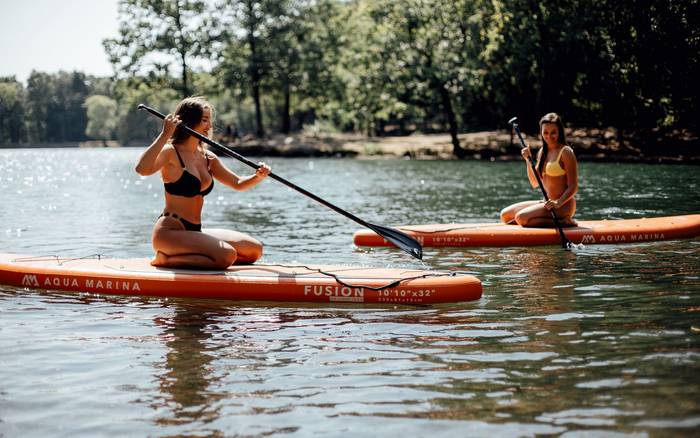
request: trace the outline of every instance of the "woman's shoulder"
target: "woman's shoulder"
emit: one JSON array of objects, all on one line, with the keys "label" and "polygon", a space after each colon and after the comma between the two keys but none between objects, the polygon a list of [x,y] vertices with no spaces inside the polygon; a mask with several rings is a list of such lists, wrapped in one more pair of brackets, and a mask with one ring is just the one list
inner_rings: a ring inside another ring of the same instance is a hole
[{"label": "woman's shoulder", "polygon": [[574,147],[569,144],[567,144],[562,147],[562,151],[561,152],[562,154],[566,154],[575,155],[574,149],[572,148]]},{"label": "woman's shoulder", "polygon": [[165,158],[167,166],[178,162],[177,152],[174,145],[168,141],[162,148],[160,154]]},{"label": "woman's shoulder", "polygon": [[560,155],[562,158],[576,159],[575,153],[572,146],[570,145],[564,145],[561,150]]}]

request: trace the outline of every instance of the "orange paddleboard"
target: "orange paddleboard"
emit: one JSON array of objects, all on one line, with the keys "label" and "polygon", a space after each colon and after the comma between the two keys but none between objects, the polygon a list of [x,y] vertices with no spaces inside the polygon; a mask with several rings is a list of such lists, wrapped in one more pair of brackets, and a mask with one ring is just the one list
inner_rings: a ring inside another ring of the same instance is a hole
[{"label": "orange paddleboard", "polygon": [[446,272],[347,266],[257,265],[233,266],[225,270],[211,271],[157,268],[150,266],[148,259],[68,258],[53,256],[34,257],[11,254],[0,254],[0,284],[39,289],[64,290],[92,293],[141,296],[186,297],[232,300],[369,303],[424,304],[478,300],[482,294],[481,282],[475,276]]},{"label": "orange paddleboard", "polygon": [[[496,247],[519,246],[557,245],[561,243],[557,230],[553,228],[526,228],[516,225],[508,225],[499,223],[489,224],[438,224],[397,226],[396,228],[416,238],[425,247]],[[578,227],[564,228],[564,233],[571,242],[577,244],[619,244],[690,238],[700,235],[700,214],[636,219],[579,221]],[[354,235],[354,243],[359,246],[392,246],[376,233],[368,230],[359,230]]]}]

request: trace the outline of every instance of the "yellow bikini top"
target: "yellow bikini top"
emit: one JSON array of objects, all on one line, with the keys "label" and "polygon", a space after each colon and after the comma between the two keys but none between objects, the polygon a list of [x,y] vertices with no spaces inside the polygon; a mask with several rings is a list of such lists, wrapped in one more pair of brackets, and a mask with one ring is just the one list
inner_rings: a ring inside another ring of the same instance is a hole
[{"label": "yellow bikini top", "polygon": [[566,170],[560,166],[560,162],[561,156],[563,152],[564,148],[563,146],[557,157],[554,161],[546,163],[545,170],[546,175],[555,177],[562,176],[566,175]]}]

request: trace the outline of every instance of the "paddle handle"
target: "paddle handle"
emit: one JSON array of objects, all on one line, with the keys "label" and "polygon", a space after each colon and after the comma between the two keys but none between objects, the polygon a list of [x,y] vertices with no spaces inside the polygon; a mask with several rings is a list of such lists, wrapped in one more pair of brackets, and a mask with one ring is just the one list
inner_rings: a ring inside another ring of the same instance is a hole
[{"label": "paddle handle", "polygon": [[[555,211],[551,208],[550,212],[554,222],[554,224],[560,236],[563,249],[569,249],[572,244],[565,235],[559,221]],[[546,203],[550,200],[544,187],[543,183],[537,170],[536,165],[531,152],[528,161],[533,173],[534,174]],[[530,150],[529,145],[525,143],[517,122],[511,121],[511,123],[519,139],[522,146]]]}]

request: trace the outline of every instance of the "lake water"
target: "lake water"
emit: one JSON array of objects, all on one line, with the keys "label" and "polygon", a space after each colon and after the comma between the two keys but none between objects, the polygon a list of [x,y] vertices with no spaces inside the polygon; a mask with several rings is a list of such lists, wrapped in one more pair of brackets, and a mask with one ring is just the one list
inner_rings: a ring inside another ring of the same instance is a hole
[{"label": "lake water", "polygon": [[[204,227],[237,228],[265,242],[264,262],[343,263],[377,266],[400,266],[462,271],[477,275],[484,284],[484,297],[476,302],[426,307],[286,304],[101,296],[0,286],[0,436],[433,436],[697,436],[700,430],[700,239],[613,246],[589,246],[569,253],[557,247],[525,248],[425,249],[424,265],[396,249],[355,249],[351,237],[358,225],[270,179],[249,192],[237,193],[217,185],[205,204]],[[162,209],[162,186],[157,176],[141,178],[132,170],[141,149],[29,149],[0,151],[0,252],[46,255],[145,257],[152,255],[149,239],[152,225]],[[499,209],[512,202],[539,197],[527,186],[524,163],[325,159],[269,159],[276,173],[370,222],[385,225],[413,223],[497,221]],[[579,219],[628,218],[700,212],[700,172],[693,166],[580,163]],[[225,160],[236,172],[247,173],[245,166]]]}]

